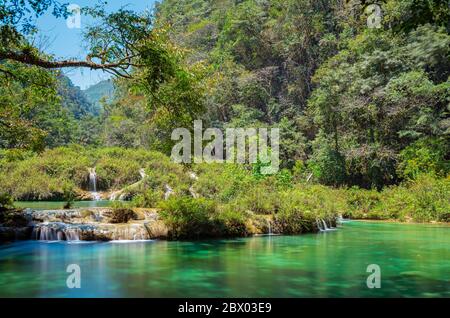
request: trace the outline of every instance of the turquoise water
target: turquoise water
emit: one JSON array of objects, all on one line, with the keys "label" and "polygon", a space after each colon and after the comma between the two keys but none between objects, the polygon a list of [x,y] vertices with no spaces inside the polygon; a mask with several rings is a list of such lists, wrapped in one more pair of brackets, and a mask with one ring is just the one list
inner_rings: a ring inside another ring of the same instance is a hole
[{"label": "turquoise water", "polygon": [[[132,243],[85,243],[81,244],[32,242],[21,242],[0,246],[0,296],[37,297],[362,297],[450,297],[450,227],[443,225],[418,225],[364,222],[350,222],[335,231],[297,236],[256,237],[243,239],[193,242],[174,242],[156,241]],[[81,289],[70,289],[66,288],[67,266],[74,263],[79,264],[81,271]],[[367,289],[366,280],[369,275],[366,271],[368,264],[378,264],[381,269],[381,289]]]},{"label": "turquoise water", "polygon": [[[29,208],[37,210],[46,210],[63,209],[66,202],[56,201],[14,201],[14,206],[18,208]],[[109,207],[112,206],[115,201],[102,200],[98,201],[77,201],[73,202],[72,207],[76,208]]]}]

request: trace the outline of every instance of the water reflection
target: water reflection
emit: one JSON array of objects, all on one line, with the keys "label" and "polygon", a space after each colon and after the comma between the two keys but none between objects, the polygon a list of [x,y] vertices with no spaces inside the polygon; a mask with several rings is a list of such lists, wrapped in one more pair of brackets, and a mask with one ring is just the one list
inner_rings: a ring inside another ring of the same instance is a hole
[{"label": "water reflection", "polygon": [[[0,296],[57,297],[264,297],[396,297],[401,296],[450,297],[450,226],[408,225],[381,223],[353,222],[336,231],[298,236],[280,236],[193,242],[172,242],[158,241],[123,244],[103,243],[81,244],[26,242],[0,246]],[[65,283],[67,277],[66,268],[70,264],[79,264],[82,271],[82,288],[78,290],[67,289]],[[366,269],[369,264],[379,264],[382,271],[382,288],[374,290],[366,288]]]}]

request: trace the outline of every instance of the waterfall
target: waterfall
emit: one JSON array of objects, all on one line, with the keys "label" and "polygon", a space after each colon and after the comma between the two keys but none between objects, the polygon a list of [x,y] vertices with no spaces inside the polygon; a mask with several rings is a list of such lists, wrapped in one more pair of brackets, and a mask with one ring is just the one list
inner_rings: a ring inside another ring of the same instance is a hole
[{"label": "waterfall", "polygon": [[272,229],[270,220],[267,220],[268,228],[268,235],[271,236],[272,234]]},{"label": "waterfall", "polygon": [[331,221],[329,227],[325,219],[316,219],[316,223],[317,227],[318,228],[320,232],[333,231],[337,229],[333,227]]},{"label": "waterfall", "polygon": [[189,191],[192,197],[196,199],[197,198],[199,198],[199,195],[196,193],[194,188],[193,187],[192,185],[189,189]]},{"label": "waterfall", "polygon": [[95,168],[90,168],[89,171],[89,190],[93,199],[93,200],[98,201],[100,200],[100,196],[97,191],[97,177]]},{"label": "waterfall", "polygon": [[79,241],[80,239],[81,228],[63,223],[55,222],[45,222],[34,227],[33,229],[32,238],[36,240],[45,241]]},{"label": "waterfall", "polygon": [[122,190],[118,191],[116,191],[110,194],[109,200],[111,201],[115,201],[118,200],[123,201],[125,196],[127,195],[121,191],[124,191]]},{"label": "waterfall", "polygon": [[346,223],[351,221],[351,219],[346,219],[341,215],[339,215],[336,221],[337,221],[338,224],[341,224]]},{"label": "waterfall", "polygon": [[165,195],[164,193],[165,200],[169,200],[167,199],[172,195],[174,191],[173,190],[170,186],[166,184],[165,187]]},{"label": "waterfall", "polygon": [[[192,197],[195,198],[199,198],[198,192],[197,194],[196,192],[193,185],[189,188],[189,191]],[[193,172],[189,172],[189,175],[190,179],[195,180],[195,181],[199,179],[198,178],[197,175]]]},{"label": "waterfall", "polygon": [[125,198],[126,200],[128,194],[124,192],[123,191],[125,190],[120,190],[118,191],[112,192],[109,197],[109,200],[112,201],[117,201],[115,200],[121,201],[125,201]]},{"label": "waterfall", "polygon": [[325,220],[323,219],[321,220],[323,224],[323,227],[324,231],[328,230],[329,229],[327,225]]},{"label": "waterfall", "polygon": [[117,196],[117,192],[114,192],[110,194],[109,200],[111,201],[115,201]]},{"label": "waterfall", "polygon": [[95,168],[90,168],[89,171],[89,191],[93,192],[97,192],[97,177],[96,173]]},{"label": "waterfall", "polygon": [[318,218],[316,221],[317,228],[318,226],[319,231],[324,231],[324,229],[323,225]]},{"label": "waterfall", "polygon": [[142,180],[146,178],[147,176],[147,175],[144,168],[141,168],[139,171],[139,173],[141,177]]}]

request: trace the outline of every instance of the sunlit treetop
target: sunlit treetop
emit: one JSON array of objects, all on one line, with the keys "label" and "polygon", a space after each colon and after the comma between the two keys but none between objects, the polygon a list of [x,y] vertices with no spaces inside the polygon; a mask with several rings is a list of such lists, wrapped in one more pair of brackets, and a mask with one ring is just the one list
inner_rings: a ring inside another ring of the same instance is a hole
[{"label": "sunlit treetop", "polygon": [[68,4],[63,4],[54,0],[39,1],[35,0],[7,0],[0,3],[0,64],[5,61],[16,62],[28,65],[36,66],[46,69],[57,69],[69,67],[81,67],[105,71],[120,77],[130,78],[133,68],[142,67],[150,67],[153,71],[148,75],[153,77],[153,81],[162,81],[164,76],[160,73],[165,69],[160,65],[153,65],[165,61],[160,55],[165,53],[155,42],[159,40],[153,33],[153,17],[148,12],[140,13],[124,9],[120,9],[112,13],[107,13],[104,9],[105,2],[99,1],[91,7],[81,7],[81,14],[92,16],[96,22],[84,31],[85,46],[89,49],[85,59],[78,60],[74,59],[58,60],[39,50],[28,42],[29,36],[37,31],[35,23],[36,18],[50,12],[54,17],[65,18],[70,14]]}]

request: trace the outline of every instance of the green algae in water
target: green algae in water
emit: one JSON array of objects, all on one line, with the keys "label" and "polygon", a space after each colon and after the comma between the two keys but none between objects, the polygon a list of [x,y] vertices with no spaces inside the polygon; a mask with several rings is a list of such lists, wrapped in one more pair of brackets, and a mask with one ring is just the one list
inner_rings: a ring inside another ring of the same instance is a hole
[{"label": "green algae in water", "polygon": [[[20,242],[0,246],[0,297],[7,297],[450,297],[450,227],[445,225],[428,225],[367,222],[349,222],[336,231],[298,236],[279,236],[193,242],[176,242],[156,241],[125,244],[105,243],[70,244],[66,243]],[[66,269],[69,264],[79,264],[81,268],[81,289],[67,289],[66,284],[67,274]],[[378,264],[381,268],[381,289],[367,289],[366,280],[369,274],[366,270],[369,264]]]}]

